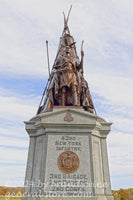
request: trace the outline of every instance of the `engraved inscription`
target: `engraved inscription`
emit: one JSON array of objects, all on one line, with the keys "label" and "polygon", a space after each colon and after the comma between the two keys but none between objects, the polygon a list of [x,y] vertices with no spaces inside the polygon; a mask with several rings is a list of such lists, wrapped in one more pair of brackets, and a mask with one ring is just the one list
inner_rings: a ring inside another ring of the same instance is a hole
[{"label": "engraved inscription", "polygon": [[63,152],[58,158],[58,161],[57,161],[59,169],[64,172],[67,173],[72,173],[76,171],[79,166],[79,159],[76,153],[75,153],[71,151],[67,151]]},{"label": "engraved inscription", "polygon": [[74,136],[69,136],[65,135],[67,136],[62,136],[60,139],[55,141],[56,150],[59,151],[75,151],[73,152],[77,151],[81,151],[81,145],[82,147],[81,141],[77,140],[78,139]]},{"label": "engraved inscription", "polygon": [[51,135],[48,135],[48,148],[47,155],[46,170],[45,183],[47,184],[44,189],[44,192],[52,193],[52,194],[56,192],[56,194],[60,195],[69,196],[77,195],[83,193],[88,196],[90,195],[91,190],[91,186],[87,185],[92,183],[91,182],[89,163],[89,150],[88,146],[89,142],[89,138],[88,135],[70,134],[61,134],[57,135],[53,134],[49,134]]}]

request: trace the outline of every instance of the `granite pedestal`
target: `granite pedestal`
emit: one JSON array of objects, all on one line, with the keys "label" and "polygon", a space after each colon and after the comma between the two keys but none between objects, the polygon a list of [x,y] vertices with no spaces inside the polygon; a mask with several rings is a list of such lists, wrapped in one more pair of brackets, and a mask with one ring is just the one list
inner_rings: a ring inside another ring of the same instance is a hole
[{"label": "granite pedestal", "polygon": [[[76,199],[93,200],[113,200],[111,189],[106,142],[106,137],[110,131],[111,123],[107,123],[104,119],[94,114],[89,113],[80,107],[58,107],[53,109],[53,111],[43,113],[33,117],[29,122],[25,122],[27,131],[30,137],[29,151],[28,156],[26,173],[24,195],[23,199],[29,200],[32,199],[50,199],[57,200],[61,199],[70,200]],[[73,171],[71,172],[67,170],[67,165],[64,173],[63,165],[59,165],[59,161],[62,163],[68,161],[68,164],[72,164]],[[70,152],[77,157],[73,157],[73,161],[69,156],[63,161],[63,157],[59,158],[64,151],[67,156],[67,152]]]}]

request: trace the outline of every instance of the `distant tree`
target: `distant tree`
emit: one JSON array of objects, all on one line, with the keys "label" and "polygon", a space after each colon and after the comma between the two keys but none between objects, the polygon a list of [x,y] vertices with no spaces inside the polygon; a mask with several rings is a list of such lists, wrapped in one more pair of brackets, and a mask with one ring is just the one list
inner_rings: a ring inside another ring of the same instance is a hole
[{"label": "distant tree", "polygon": [[124,196],[123,198],[122,196],[120,200],[125,200]]}]

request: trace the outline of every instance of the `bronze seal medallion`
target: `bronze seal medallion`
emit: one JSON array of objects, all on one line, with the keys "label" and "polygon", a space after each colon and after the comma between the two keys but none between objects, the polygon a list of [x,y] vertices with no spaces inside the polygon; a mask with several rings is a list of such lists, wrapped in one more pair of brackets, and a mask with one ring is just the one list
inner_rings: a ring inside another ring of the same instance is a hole
[{"label": "bronze seal medallion", "polygon": [[79,166],[79,159],[76,153],[75,153],[71,151],[66,151],[62,153],[61,154],[58,158],[58,161],[57,161],[59,169],[63,172],[68,173],[72,173],[76,171]]}]

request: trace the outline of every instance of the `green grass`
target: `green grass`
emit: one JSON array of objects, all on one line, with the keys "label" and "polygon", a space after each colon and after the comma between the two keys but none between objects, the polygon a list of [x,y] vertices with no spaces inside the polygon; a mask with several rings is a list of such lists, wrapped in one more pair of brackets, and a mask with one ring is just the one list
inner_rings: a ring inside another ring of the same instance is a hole
[{"label": "green grass", "polygon": [[0,200],[21,200],[21,197],[17,197],[5,196],[0,196]]},{"label": "green grass", "polygon": [[14,197],[16,198],[12,197],[8,198],[7,197],[3,198],[5,197],[0,197],[0,200],[9,200],[7,199],[14,200],[21,200],[21,198],[19,197]]},{"label": "green grass", "polygon": [[21,200],[21,198],[19,197],[0,197],[0,200],[9,200],[7,199],[14,200]]}]

